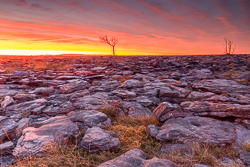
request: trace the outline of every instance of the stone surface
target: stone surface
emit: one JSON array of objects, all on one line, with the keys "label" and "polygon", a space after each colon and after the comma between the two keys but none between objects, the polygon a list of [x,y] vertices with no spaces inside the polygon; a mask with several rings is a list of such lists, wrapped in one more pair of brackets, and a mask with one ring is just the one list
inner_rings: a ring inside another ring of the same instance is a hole
[{"label": "stone surface", "polygon": [[179,151],[183,154],[186,155],[190,155],[188,156],[192,155],[192,147],[190,145],[184,144],[165,144],[167,145],[163,145],[160,149],[161,152],[165,154],[170,154],[175,153]]},{"label": "stone surface", "polygon": [[96,127],[92,127],[94,128],[90,128],[86,131],[84,136],[81,142],[81,146],[83,147],[85,151],[87,151],[91,153],[98,153],[104,151],[115,151],[119,149],[120,147],[120,140],[117,138],[113,137],[108,133],[106,133],[103,129]]},{"label": "stone surface", "polygon": [[111,125],[111,121],[106,114],[99,112],[95,110],[82,110],[78,111],[74,111],[70,112],[67,116],[72,120],[70,121],[77,122],[82,129],[87,129],[93,127],[98,127],[103,128],[103,127]]},{"label": "stone surface", "polygon": [[12,154],[12,150],[14,149],[14,143],[11,141],[7,141],[7,142],[0,144],[0,153],[1,155],[6,154]]},{"label": "stone surface", "polygon": [[236,130],[233,125],[232,123],[220,121],[210,118],[199,117],[195,116],[197,117],[174,118],[171,119],[166,121],[163,126],[159,128],[150,126],[150,124],[148,128],[157,132],[158,129],[158,133],[155,136],[157,140],[164,141],[172,141],[188,143],[197,142],[206,143],[210,145],[222,145],[231,144],[235,142],[236,138]]},{"label": "stone surface", "polygon": [[112,160],[106,162],[98,166],[99,167],[113,167],[117,166],[122,167],[160,167],[176,167],[178,166],[174,163],[168,160],[164,159],[160,159],[155,157],[151,159],[147,160],[146,159],[147,155],[141,150],[136,148],[134,148],[122,155]]},{"label": "stone surface", "polygon": [[125,113],[129,116],[131,117],[142,116],[150,116],[152,112],[148,108],[144,107],[139,103],[133,102],[123,102],[120,106],[124,113]]},{"label": "stone surface", "polygon": [[124,88],[128,89],[137,88],[143,87],[143,82],[139,81],[140,80],[130,79],[132,80],[128,80],[123,83],[119,88]]},{"label": "stone surface", "polygon": [[250,105],[229,104],[227,103],[213,103],[206,101],[198,102],[200,101],[196,101],[194,102],[185,102],[181,103],[181,105],[184,109],[185,110],[194,114],[195,115],[210,116],[223,117],[227,117],[231,116],[235,117],[250,118]]},{"label": "stone surface", "polygon": [[172,104],[168,102],[163,102],[153,111],[152,115],[155,115],[161,122],[165,122],[167,120],[171,118],[184,117],[191,116],[192,114],[190,112],[186,111],[184,111],[182,107],[181,107],[177,104]]},{"label": "stone surface", "polygon": [[14,120],[9,117],[5,116],[0,116],[0,141],[4,141],[6,139],[10,140],[16,137],[16,129],[18,126],[18,125]]},{"label": "stone surface", "polygon": [[71,135],[76,136],[80,135],[79,134],[79,130],[73,122],[66,116],[56,116],[58,117],[51,118],[42,122],[38,125],[38,128],[33,127],[29,127],[23,130],[22,136],[18,139],[17,145],[13,151],[13,155],[18,156],[21,158],[25,158],[29,157],[26,155],[42,155],[42,152],[49,148],[49,145],[55,143],[53,142],[57,142],[61,144],[65,144],[68,140]]},{"label": "stone surface", "polygon": [[23,129],[24,129],[30,126],[31,124],[32,119],[30,118],[23,118],[17,122],[18,126],[16,129],[16,136],[19,138],[22,134]]},{"label": "stone surface", "polygon": [[63,85],[59,87],[61,92],[64,93],[70,93],[74,91],[80,90],[81,89],[85,89],[89,87],[89,85],[87,81],[79,80],[75,80],[77,81],[73,81],[69,83]]},{"label": "stone surface", "polygon": [[7,96],[5,97],[3,102],[1,102],[1,108],[3,108],[3,109],[9,105],[13,104],[14,102],[14,100],[9,96]]},{"label": "stone surface", "polygon": [[204,89],[211,92],[218,93],[234,93],[249,94],[250,92],[250,87],[243,85],[240,84],[235,81],[231,80],[219,79],[216,79],[212,80],[203,80],[198,83],[193,84],[193,88],[198,89]]},{"label": "stone surface", "polygon": [[240,158],[245,164],[250,165],[250,152],[246,151],[241,151],[240,154]]}]

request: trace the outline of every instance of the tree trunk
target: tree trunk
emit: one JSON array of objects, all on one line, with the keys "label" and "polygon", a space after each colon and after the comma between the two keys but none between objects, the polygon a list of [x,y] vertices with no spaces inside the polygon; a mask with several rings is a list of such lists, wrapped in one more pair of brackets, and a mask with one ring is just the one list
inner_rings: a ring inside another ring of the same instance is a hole
[{"label": "tree trunk", "polygon": [[113,47],[112,45],[113,49],[113,55],[115,55],[114,45]]}]

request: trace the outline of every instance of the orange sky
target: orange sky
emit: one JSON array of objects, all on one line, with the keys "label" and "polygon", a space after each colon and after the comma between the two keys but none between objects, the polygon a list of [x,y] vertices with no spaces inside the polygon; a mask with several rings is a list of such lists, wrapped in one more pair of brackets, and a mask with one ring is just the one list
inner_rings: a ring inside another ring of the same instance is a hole
[{"label": "orange sky", "polygon": [[236,53],[241,54],[250,53],[250,0],[204,0],[200,1],[196,0],[107,0],[35,0],[1,0],[0,13],[0,55],[19,55],[54,54],[72,53],[79,54],[101,54],[108,55],[112,53],[110,47],[106,44],[100,42],[98,37],[106,35],[117,37],[119,42],[115,48],[118,55],[184,55],[207,54],[223,54],[224,37],[230,39],[236,43]]}]

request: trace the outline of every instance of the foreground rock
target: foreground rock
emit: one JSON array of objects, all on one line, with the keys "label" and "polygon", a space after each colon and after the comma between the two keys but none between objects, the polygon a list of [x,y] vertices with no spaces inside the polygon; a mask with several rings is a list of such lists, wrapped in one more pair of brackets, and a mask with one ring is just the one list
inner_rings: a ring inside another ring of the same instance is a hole
[{"label": "foreground rock", "polygon": [[89,128],[86,132],[81,142],[81,146],[83,147],[85,151],[87,151],[91,153],[99,153],[103,151],[115,151],[119,149],[120,147],[120,141],[118,138],[112,137],[109,133],[105,132],[106,131],[102,129],[97,127],[92,127],[94,128]]},{"label": "foreground rock", "polygon": [[36,155],[42,155],[42,152],[46,150],[49,146],[55,142],[62,144],[65,144],[69,139],[71,135],[78,136],[79,134],[79,130],[71,120],[66,116],[56,116],[58,117],[51,118],[47,120],[40,123],[38,128],[30,127],[27,128],[23,130],[22,136],[18,139],[17,145],[14,150],[12,155],[22,158],[28,158],[29,156]]},{"label": "foreground rock", "polygon": [[185,108],[183,109],[194,114],[195,115],[209,116],[224,117],[228,117],[232,116],[233,117],[246,118],[250,118],[250,105],[229,104],[225,103],[212,103],[207,101],[197,102],[185,102],[181,103],[181,106]]},{"label": "foreground rock", "polygon": [[67,116],[71,118],[70,119],[74,122],[77,122],[78,127],[80,127],[82,129],[87,129],[93,127],[98,127],[102,128],[106,126],[111,125],[111,121],[107,116],[106,114],[99,112],[95,110],[82,110],[78,111],[74,111],[70,112]]},{"label": "foreground rock", "polygon": [[154,125],[149,125],[147,130],[150,135],[161,141],[174,141],[179,142],[190,143],[195,142],[206,143],[210,145],[220,145],[218,146],[234,143],[236,139],[236,130],[232,123],[220,121],[210,118],[200,117],[194,116],[196,117],[174,118],[166,121],[162,127],[158,127]]},{"label": "foreground rock", "polygon": [[18,126],[18,125],[13,119],[6,116],[0,116],[0,141],[4,141],[6,139],[10,140],[16,137],[16,129]]},{"label": "foreground rock", "polygon": [[184,111],[182,107],[181,107],[177,104],[172,104],[168,102],[164,102],[162,103],[153,111],[153,115],[157,117],[161,122],[165,122],[167,120],[171,118],[184,117],[191,116],[192,114],[190,112],[186,111]]},{"label": "foreground rock", "polygon": [[146,160],[147,155],[141,150],[136,148],[133,149],[118,157],[112,160],[106,162],[98,166],[99,167],[117,167],[115,166],[124,167],[164,167],[176,167],[178,166],[174,163],[168,160],[164,159],[159,159],[155,157],[149,160]]}]

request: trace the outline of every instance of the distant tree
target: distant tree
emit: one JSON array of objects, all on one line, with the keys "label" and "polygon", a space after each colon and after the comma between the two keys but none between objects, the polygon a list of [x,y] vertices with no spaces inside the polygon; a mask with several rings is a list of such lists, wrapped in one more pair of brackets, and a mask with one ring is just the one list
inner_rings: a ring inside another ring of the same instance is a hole
[{"label": "distant tree", "polygon": [[101,42],[104,43],[106,43],[112,47],[113,55],[115,55],[115,47],[118,42],[118,39],[116,37],[112,37],[110,38],[106,35],[107,36],[99,37]]},{"label": "distant tree", "polygon": [[234,44],[234,42],[226,38],[224,38],[225,44],[224,53],[228,55],[233,54],[236,48],[236,44]]}]

